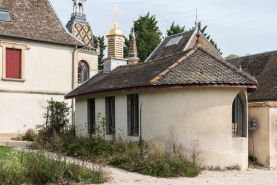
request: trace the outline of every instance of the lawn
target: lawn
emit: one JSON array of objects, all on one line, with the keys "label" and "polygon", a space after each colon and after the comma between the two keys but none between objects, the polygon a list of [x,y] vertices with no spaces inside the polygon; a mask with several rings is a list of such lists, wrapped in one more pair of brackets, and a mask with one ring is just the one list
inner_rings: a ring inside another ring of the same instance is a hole
[{"label": "lawn", "polygon": [[14,148],[10,147],[0,146],[0,160],[3,159],[7,158],[7,153],[11,152],[13,149]]}]

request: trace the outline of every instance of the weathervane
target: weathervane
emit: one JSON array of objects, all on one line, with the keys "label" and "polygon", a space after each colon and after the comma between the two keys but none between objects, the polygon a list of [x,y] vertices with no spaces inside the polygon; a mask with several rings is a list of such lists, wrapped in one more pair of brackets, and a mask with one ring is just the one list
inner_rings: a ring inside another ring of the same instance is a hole
[{"label": "weathervane", "polygon": [[117,13],[120,12],[121,12],[121,11],[117,9],[117,5],[115,5],[115,9],[110,9],[115,12],[115,27],[117,27]]}]

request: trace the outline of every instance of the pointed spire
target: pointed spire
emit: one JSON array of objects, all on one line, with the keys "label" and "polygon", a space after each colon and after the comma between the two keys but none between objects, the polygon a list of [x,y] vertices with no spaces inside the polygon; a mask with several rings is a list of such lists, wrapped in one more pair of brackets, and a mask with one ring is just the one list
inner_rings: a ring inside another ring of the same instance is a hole
[{"label": "pointed spire", "polygon": [[133,27],[132,37],[129,49],[128,62],[128,64],[134,64],[138,63],[139,58],[138,57],[137,49],[136,40],[134,29],[136,27]]},{"label": "pointed spire", "polygon": [[200,46],[201,44],[201,37],[200,39],[201,36],[199,28],[197,27],[196,29],[198,30],[196,36],[197,36],[197,40],[196,41],[195,46]]}]

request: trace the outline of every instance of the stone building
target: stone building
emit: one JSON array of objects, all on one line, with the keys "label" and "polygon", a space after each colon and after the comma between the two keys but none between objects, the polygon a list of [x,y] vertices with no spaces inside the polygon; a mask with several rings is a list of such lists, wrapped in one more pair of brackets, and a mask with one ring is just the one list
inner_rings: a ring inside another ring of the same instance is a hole
[{"label": "stone building", "polygon": [[[0,1],[0,74],[1,78],[0,83],[0,139],[10,139],[17,136],[20,133],[24,132],[24,128],[35,128],[35,125],[44,123],[43,115],[45,111],[43,107],[52,96],[54,100],[64,101],[64,94],[78,86],[78,70],[81,77],[80,83],[97,73],[97,57],[100,51],[85,44],[83,38],[79,40],[66,29],[54,10],[49,0],[38,1],[28,0],[10,0],[8,1]],[[87,61],[84,63],[89,71],[87,77],[82,65],[78,68],[79,61]],[[73,19],[83,20],[80,14],[76,14]],[[67,103],[74,108],[73,101],[67,101]],[[92,43],[92,39],[88,42]]]},{"label": "stone building", "polygon": [[[77,88],[65,95],[65,99],[76,99],[76,124],[78,136],[87,136],[91,134],[95,134],[93,128],[95,124],[95,114],[99,113],[106,118],[106,139],[111,139],[114,134],[120,134],[125,140],[138,141],[140,133],[144,141],[154,138],[167,139],[170,127],[176,127],[175,135],[177,144],[182,144],[185,155],[190,153],[192,140],[199,140],[205,158],[203,162],[204,166],[219,166],[223,168],[227,166],[239,165],[242,169],[248,168],[248,116],[247,103],[248,93],[256,91],[257,81],[246,73],[225,61],[221,57],[197,29],[166,38],[150,56],[146,62],[142,63],[132,62],[131,54],[128,63],[121,59],[122,55],[110,55],[105,64],[104,69]],[[119,51],[124,50],[119,38],[118,43]],[[110,44],[108,51],[114,51],[114,45]],[[123,37],[120,29],[116,27],[118,33]],[[131,51],[135,51],[135,45],[132,46]]]},{"label": "stone building", "polygon": [[276,68],[277,64],[277,51],[270,52],[266,52],[249,56],[245,56],[227,60],[229,62],[247,72],[253,76],[257,79],[259,83],[259,87],[257,91],[253,93],[249,94],[248,106],[249,108],[249,125],[251,125],[251,120],[254,118],[257,122],[257,130],[249,131],[249,155],[253,155],[257,158],[257,162],[264,165],[268,167],[276,168],[277,166],[277,109],[277,72]]}]

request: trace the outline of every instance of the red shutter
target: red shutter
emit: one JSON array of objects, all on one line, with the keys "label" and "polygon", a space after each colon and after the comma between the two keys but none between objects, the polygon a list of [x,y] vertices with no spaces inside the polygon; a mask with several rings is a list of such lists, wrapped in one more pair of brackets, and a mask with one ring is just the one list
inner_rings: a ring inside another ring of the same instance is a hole
[{"label": "red shutter", "polygon": [[20,74],[21,68],[21,50],[13,49],[8,49],[7,47],[6,52],[6,78],[9,78],[20,79],[21,73]]}]

